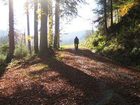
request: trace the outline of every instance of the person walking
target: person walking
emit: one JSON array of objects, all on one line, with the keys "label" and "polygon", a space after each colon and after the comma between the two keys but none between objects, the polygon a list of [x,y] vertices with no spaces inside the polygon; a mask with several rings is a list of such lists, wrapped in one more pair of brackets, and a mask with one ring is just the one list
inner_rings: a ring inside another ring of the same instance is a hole
[{"label": "person walking", "polygon": [[76,36],[74,40],[74,44],[75,50],[79,50],[78,49],[79,40],[77,36]]}]

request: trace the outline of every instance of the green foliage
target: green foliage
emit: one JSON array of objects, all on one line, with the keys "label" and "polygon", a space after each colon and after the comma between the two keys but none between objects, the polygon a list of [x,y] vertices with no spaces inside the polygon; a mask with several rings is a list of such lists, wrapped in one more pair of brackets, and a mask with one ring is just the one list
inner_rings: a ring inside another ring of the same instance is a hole
[{"label": "green foliage", "polygon": [[4,63],[4,61],[5,61],[8,50],[8,44],[2,44],[0,47],[0,64]]},{"label": "green foliage", "polygon": [[6,55],[8,50],[8,44],[2,44],[2,46],[0,46],[0,53]]},{"label": "green foliage", "polygon": [[88,36],[86,40],[83,44],[83,46],[84,46],[90,49],[93,49],[93,45],[92,42],[93,44],[94,35],[89,35],[91,36]]},{"label": "green foliage", "polygon": [[[140,30],[139,24],[136,23],[140,23],[138,21],[134,23],[136,24],[134,25],[132,20],[129,19],[129,22],[128,19],[127,19],[125,24],[122,25],[120,29],[116,32],[109,33],[113,35],[111,36],[107,36],[107,37],[102,35],[98,32],[88,37],[84,45],[93,50],[97,53],[99,53],[115,60],[119,62],[124,65],[131,65],[136,66],[140,65],[140,33],[139,29]],[[127,22],[132,23],[130,26],[127,24],[126,24]],[[124,20],[123,22],[125,22]]]},{"label": "green foliage", "polygon": [[0,54],[0,64],[4,63],[6,56],[4,54]]},{"label": "green foliage", "polygon": [[15,53],[14,54],[16,58],[20,59],[26,57],[28,54],[29,53],[27,48],[25,48],[27,47],[23,45],[21,46],[17,46],[15,50]]},{"label": "green foliage", "polygon": [[102,35],[101,35],[97,32],[94,34],[92,34],[88,36],[86,42],[85,40],[84,46],[97,52],[100,52],[104,47],[106,43],[106,37]]},{"label": "green foliage", "polygon": [[102,32],[98,32],[93,35],[87,38],[86,43],[85,45],[89,48],[95,51],[96,52],[100,53],[119,62],[124,65],[129,65],[139,67],[140,63],[140,14],[140,5],[139,3],[137,4],[129,10],[127,14],[121,18],[121,20],[119,23],[115,24],[111,27],[109,29],[108,36],[106,37],[101,35]]}]

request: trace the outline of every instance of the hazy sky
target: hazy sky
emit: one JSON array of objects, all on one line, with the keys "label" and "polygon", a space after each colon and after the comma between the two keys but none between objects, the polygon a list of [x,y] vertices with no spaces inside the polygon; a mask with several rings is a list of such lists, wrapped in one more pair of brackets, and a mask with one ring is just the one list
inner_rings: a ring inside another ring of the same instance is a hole
[{"label": "hazy sky", "polygon": [[97,7],[96,4],[95,0],[86,0],[88,4],[86,5],[87,4],[80,5],[79,9],[78,7],[78,12],[79,16],[78,16],[71,21],[70,24],[65,24],[64,27],[64,32],[78,31],[85,30],[92,30],[92,28],[95,29],[95,25],[92,25],[92,20],[96,20],[97,17],[95,13],[94,15],[92,10]]},{"label": "hazy sky", "polygon": [[[22,29],[20,27],[24,28],[22,27],[25,27],[22,25],[24,25],[26,20],[25,20],[23,8],[23,4],[25,0],[14,0],[14,8],[15,6],[14,11],[14,13],[15,17],[14,15],[15,23],[15,28]],[[3,30],[7,30],[8,28],[8,22],[9,20],[8,13],[9,9],[8,11],[8,5],[3,5],[2,1],[1,3],[0,1],[0,11],[1,15],[0,20],[0,29]]]},{"label": "hazy sky", "polygon": [[[78,13],[80,17],[75,18],[68,24],[64,24],[62,25],[63,29],[62,32],[69,32],[85,30],[90,30],[92,29],[92,19],[96,19],[96,15],[93,14],[92,9],[96,7],[96,5],[95,0],[87,0],[87,3],[90,3],[86,5],[80,5],[78,9]],[[25,11],[23,11],[24,6],[23,5],[25,0],[14,0],[14,4],[15,10],[14,8],[15,16],[15,28],[23,32],[26,31],[26,20]],[[8,6],[3,6],[2,2],[1,4],[0,2],[0,13],[2,14],[0,18],[0,30],[7,30],[8,28]],[[30,14],[31,30],[33,30],[33,12],[30,12],[31,16]],[[96,27],[94,26],[93,26],[94,29]]]},{"label": "hazy sky", "polygon": [[3,30],[7,29],[8,21],[8,16],[7,13],[8,15],[8,10],[7,6],[3,6],[2,2],[1,4],[0,2],[0,11],[1,15],[0,20],[0,29]]}]

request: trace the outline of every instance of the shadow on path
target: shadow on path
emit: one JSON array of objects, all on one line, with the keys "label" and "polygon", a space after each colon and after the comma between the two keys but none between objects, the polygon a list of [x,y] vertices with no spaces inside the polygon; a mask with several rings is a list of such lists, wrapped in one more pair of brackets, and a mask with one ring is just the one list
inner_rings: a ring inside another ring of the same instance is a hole
[{"label": "shadow on path", "polygon": [[[49,63],[49,67],[58,72],[66,78],[69,82],[70,85],[71,83],[71,86],[77,87],[77,88],[82,90],[84,93],[84,98],[82,99],[83,101],[81,105],[106,105],[110,103],[110,104],[115,105],[125,105],[125,104],[129,105],[123,97],[118,94],[113,91],[115,90],[110,89],[105,82],[101,81],[100,79],[96,79],[92,76],[88,75],[80,70],[72,67],[72,66],[67,65],[64,63],[55,59],[54,58],[51,62],[47,62],[48,65]],[[115,104],[112,104],[113,103]]]},{"label": "shadow on path", "polygon": [[92,104],[90,105],[97,103],[98,99],[101,98],[102,94],[104,90],[100,88],[104,88],[99,86],[99,81],[97,80],[93,77],[81,71],[80,70],[68,65],[67,65],[64,63],[55,59],[52,60],[50,61],[52,62],[47,62],[48,65],[49,63],[49,67],[54,70],[60,73],[63,77],[67,79],[69,84],[72,86],[73,86],[83,91],[84,93],[84,98],[82,99],[83,101],[81,105],[88,105]]},{"label": "shadow on path", "polygon": [[[53,94],[46,91],[44,85],[41,84],[43,83],[47,83],[44,81],[48,81],[47,79],[43,80],[40,77],[39,82],[37,82],[31,83],[31,87],[29,88],[28,88],[21,84],[22,85],[18,85],[15,89],[15,92],[9,96],[5,97],[6,96],[0,96],[0,101],[2,105],[96,105],[101,99],[104,94],[103,90],[105,87],[103,88],[95,78],[84,73],[78,69],[72,67],[67,65],[62,62],[57,60],[54,58],[47,60],[43,60],[43,63],[49,65],[49,68],[53,71],[58,72],[60,75],[60,78],[67,81],[68,85],[72,86],[73,87],[77,90],[77,89],[83,92],[83,94],[82,96],[76,95],[76,96],[72,94],[76,94],[77,91],[74,90],[75,93],[70,93],[69,91],[65,90],[62,89],[61,91],[54,93]],[[47,76],[47,73],[50,71],[42,69],[42,71],[36,72],[31,72],[31,75],[42,75]],[[57,87],[57,79],[59,78],[58,76],[54,77],[53,75],[51,82],[52,81],[56,79],[56,89]]]},{"label": "shadow on path", "polygon": [[91,51],[87,49],[80,49],[77,51],[76,51],[73,49],[66,49],[65,51],[69,52],[76,55],[86,57],[93,60],[101,62],[108,64],[112,64],[117,66],[120,67],[128,69],[133,72],[139,72],[139,70],[137,68],[129,67],[125,65],[120,63],[108,58],[97,54],[92,52],[93,51]]},{"label": "shadow on path", "polygon": [[[131,105],[135,105],[140,104],[140,97],[131,92],[133,89],[129,87],[138,87],[136,88],[140,87],[139,83],[140,83],[140,82],[136,83],[132,84],[130,83],[128,84],[133,85],[131,86],[125,87],[126,84],[122,84],[117,81],[116,82],[110,83],[110,82],[105,85],[107,85],[111,88],[112,88],[116,95],[122,98],[123,96],[130,104]],[[97,61],[104,63],[107,63],[104,65],[113,64],[112,66],[114,66],[116,68],[122,67],[123,68],[129,69],[129,71],[137,73],[138,72],[139,74],[139,71],[135,69],[127,67],[126,67],[115,62],[105,57],[103,57],[90,51],[90,50],[83,49],[82,51],[82,49],[77,51],[71,49],[67,49],[64,51],[66,51],[79,56],[84,57]],[[110,79],[112,78],[103,78],[106,79],[108,81],[112,80]],[[138,89],[137,92],[140,92]],[[124,100],[123,102],[125,102]],[[128,105],[128,103],[126,104]]]},{"label": "shadow on path", "polygon": [[77,50],[71,49],[66,49],[65,51],[72,53],[76,55],[86,57],[97,61],[109,63],[113,63],[111,62],[113,61],[105,57],[97,55],[98,54],[94,53],[91,51],[87,49],[80,49],[76,51]]},{"label": "shadow on path", "polygon": [[0,64],[0,78],[3,76],[6,70],[6,67],[9,65],[4,63],[2,64]]}]

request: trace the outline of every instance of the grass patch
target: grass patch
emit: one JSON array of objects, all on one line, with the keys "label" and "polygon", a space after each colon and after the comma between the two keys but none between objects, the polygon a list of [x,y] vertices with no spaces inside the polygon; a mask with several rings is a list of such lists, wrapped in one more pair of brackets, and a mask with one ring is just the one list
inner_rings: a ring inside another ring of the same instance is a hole
[{"label": "grass patch", "polygon": [[30,76],[33,80],[34,79],[40,78],[43,74],[49,70],[49,66],[45,64],[40,63],[38,64],[37,64],[33,66],[32,67],[33,71],[29,72],[28,76],[29,74],[29,78]]},{"label": "grass patch", "polygon": [[61,49],[63,49],[74,48],[74,45],[72,44],[70,45],[61,45]]},{"label": "grass patch", "polygon": [[[74,49],[74,44],[70,44],[72,45],[61,45],[61,49],[60,47],[61,50],[66,49]],[[79,49],[86,48],[81,42],[79,45]]]},{"label": "grass patch", "polygon": [[39,63],[34,65],[31,67],[35,70],[34,71],[47,70],[49,69],[49,66],[47,64]]}]

